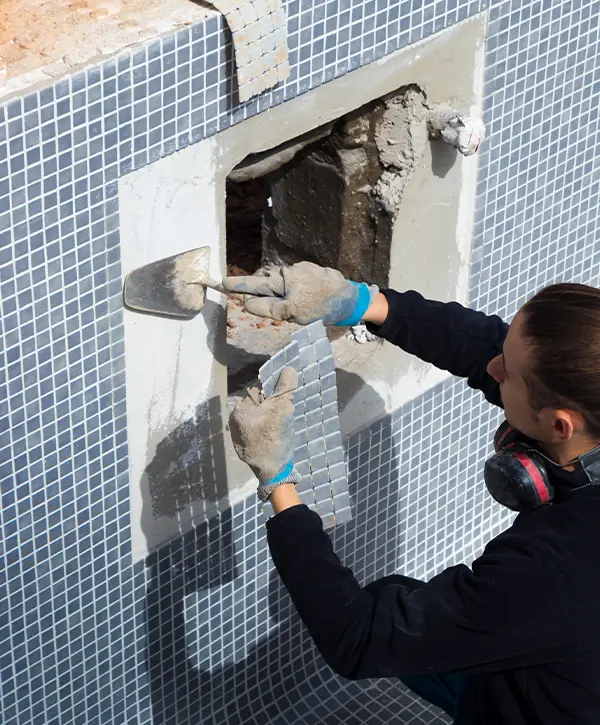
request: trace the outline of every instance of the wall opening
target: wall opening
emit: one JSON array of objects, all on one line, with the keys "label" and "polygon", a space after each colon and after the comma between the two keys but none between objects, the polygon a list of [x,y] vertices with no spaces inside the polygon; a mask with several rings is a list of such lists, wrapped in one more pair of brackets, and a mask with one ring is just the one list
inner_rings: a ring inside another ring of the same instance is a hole
[{"label": "wall opening", "polygon": [[[263,268],[263,238],[264,218],[269,202],[269,187],[265,176],[240,180],[228,178],[226,182],[226,272],[231,276],[251,275]],[[276,350],[285,345],[289,338],[292,325],[255,317],[246,311],[242,295],[231,295],[227,305],[227,351],[228,393],[233,395],[255,380],[260,367]]]},{"label": "wall opening", "polygon": [[[229,174],[226,187],[227,274],[251,274],[270,264],[290,264],[303,260],[338,269],[348,278],[384,286],[388,284],[393,224],[404,190],[424,152],[428,139],[428,108],[424,91],[416,85],[410,85],[344,115],[334,122],[274,149],[248,157]],[[228,307],[228,366],[230,395],[254,379],[261,364],[287,342],[295,326],[254,317],[246,312],[241,297],[230,300]],[[333,330],[332,335],[344,333]]]},{"label": "wall opening", "polygon": [[269,196],[268,185],[264,176],[259,178],[238,182],[228,179],[226,183],[226,227],[227,231],[226,246],[227,275],[252,275],[262,266],[262,232],[263,216]]}]

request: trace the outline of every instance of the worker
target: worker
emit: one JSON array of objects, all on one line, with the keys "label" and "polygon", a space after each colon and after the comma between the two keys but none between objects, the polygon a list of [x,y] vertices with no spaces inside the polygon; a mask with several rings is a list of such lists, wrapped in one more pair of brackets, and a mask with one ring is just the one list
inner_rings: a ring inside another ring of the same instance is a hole
[{"label": "worker", "polygon": [[471,564],[450,567],[426,583],[394,574],[363,587],[337,557],[319,516],[301,503],[295,489],[293,404],[291,398],[298,376],[291,367],[282,372],[275,395],[265,399],[250,396],[240,401],[229,422],[237,455],[251,467],[259,481],[259,496],[270,501],[276,514],[267,522],[268,542],[274,563],[303,621],[326,662],[345,679],[398,677],[411,689],[448,713],[456,725],[567,725],[600,723],[600,290],[579,284],[560,284],[544,288],[520,309],[509,328],[501,319],[451,303],[430,302],[414,291],[399,292],[347,281],[338,271],[303,262],[290,267],[272,267],[266,276],[225,279],[226,289],[247,293],[246,309],[256,314],[305,324],[320,318],[328,325],[366,323],[371,332],[434,365],[466,379],[493,404],[504,408],[506,418],[495,437],[496,451],[484,465],[484,480],[495,499],[519,512],[509,528],[488,543],[482,555]]}]

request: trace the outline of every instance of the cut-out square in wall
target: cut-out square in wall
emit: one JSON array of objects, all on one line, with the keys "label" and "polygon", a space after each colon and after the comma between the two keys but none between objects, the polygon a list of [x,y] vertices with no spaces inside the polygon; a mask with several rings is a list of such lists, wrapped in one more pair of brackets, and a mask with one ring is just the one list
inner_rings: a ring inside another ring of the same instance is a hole
[{"label": "cut-out square in wall", "polygon": [[[295,451],[295,467],[302,478],[296,488],[302,501],[321,516],[325,527],[348,521],[351,517],[346,466],[342,442],[337,404],[337,391],[334,362],[331,348],[322,322],[318,321],[292,334],[292,341],[262,366],[258,374],[266,397],[273,393],[282,369],[291,364],[299,373],[298,387],[294,393]],[[263,509],[267,517],[273,514],[271,505],[267,503]],[[336,507],[336,495],[340,514]],[[321,368],[325,373],[320,375]]]}]

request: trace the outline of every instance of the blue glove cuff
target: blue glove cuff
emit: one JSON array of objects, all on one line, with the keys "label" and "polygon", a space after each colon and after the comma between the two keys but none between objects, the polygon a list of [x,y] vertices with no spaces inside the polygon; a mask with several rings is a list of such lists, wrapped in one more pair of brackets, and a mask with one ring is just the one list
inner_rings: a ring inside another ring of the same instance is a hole
[{"label": "blue glove cuff", "polygon": [[274,488],[286,483],[297,483],[299,480],[298,472],[294,468],[294,462],[292,458],[282,471],[272,478],[260,483],[258,487],[257,492],[259,499],[264,502],[268,501],[272,493]]},{"label": "blue glove cuff", "polygon": [[271,485],[285,482],[285,478],[286,479],[291,476],[294,468],[294,462],[292,458],[287,464],[282,471],[272,478],[262,482],[261,486],[269,486]]},{"label": "blue glove cuff", "polygon": [[369,287],[366,283],[361,283],[349,282],[357,287],[358,287],[358,298],[353,312],[345,319],[335,323],[335,326],[351,326],[358,325],[365,314],[371,303],[371,293]]}]

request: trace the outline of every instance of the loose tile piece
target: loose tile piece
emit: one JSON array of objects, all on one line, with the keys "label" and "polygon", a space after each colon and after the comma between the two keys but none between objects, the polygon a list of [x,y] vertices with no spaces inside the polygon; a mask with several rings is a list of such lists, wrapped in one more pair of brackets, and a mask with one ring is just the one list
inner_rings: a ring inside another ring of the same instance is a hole
[{"label": "loose tile piece", "polygon": [[208,0],[216,9],[223,14],[232,33],[237,72],[239,101],[244,102],[268,89],[289,78],[290,72],[288,53],[286,15],[279,0]]},{"label": "loose tile piece", "polygon": [[[348,490],[348,482],[338,414],[335,368],[331,349],[323,324],[319,320],[293,334],[292,341],[262,366],[258,374],[266,396],[273,394],[282,368],[291,364],[299,373],[299,384],[294,394],[295,442],[296,446],[295,455],[296,468],[302,477],[297,487],[302,501],[321,516],[326,527],[332,526],[338,521],[348,521],[351,517]],[[337,516],[336,497],[344,511],[340,520]],[[267,517],[273,514],[271,505],[267,503],[263,508]],[[319,370],[325,371],[322,377]]]}]

